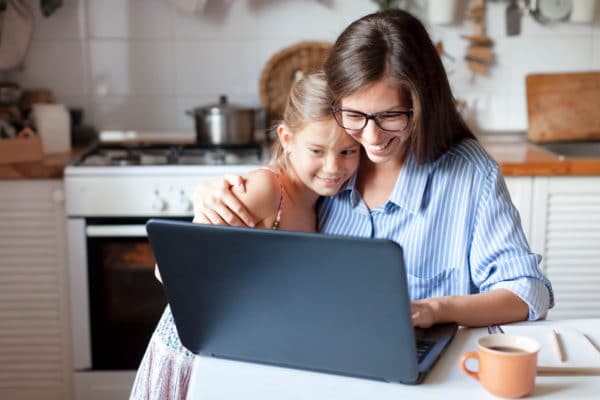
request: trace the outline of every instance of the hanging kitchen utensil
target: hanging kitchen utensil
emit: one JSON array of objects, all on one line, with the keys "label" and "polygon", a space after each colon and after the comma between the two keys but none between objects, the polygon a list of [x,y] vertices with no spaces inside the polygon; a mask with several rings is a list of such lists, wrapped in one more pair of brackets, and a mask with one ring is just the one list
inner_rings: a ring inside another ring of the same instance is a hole
[{"label": "hanging kitchen utensil", "polygon": [[566,21],[568,20],[572,10],[573,4],[572,0],[529,0],[529,12],[538,22],[545,24]]},{"label": "hanging kitchen utensil", "polygon": [[467,12],[466,18],[472,20],[472,35],[461,35],[461,38],[468,40],[470,42],[465,59],[467,63],[467,67],[475,74],[480,75],[487,75],[488,69],[493,62],[494,56],[491,49],[493,45],[493,41],[485,34],[486,29],[485,20],[486,4],[486,0],[474,0],[470,8]]},{"label": "hanging kitchen utensil", "polygon": [[18,68],[22,66],[30,44],[33,31],[33,27],[34,17],[28,2],[23,0],[8,0],[5,10],[0,13],[0,70],[8,70]]},{"label": "hanging kitchen utensil", "polygon": [[516,0],[511,0],[507,6],[505,15],[506,21],[506,32],[507,36],[516,36],[520,34],[521,30],[521,21],[522,11],[518,1]]}]

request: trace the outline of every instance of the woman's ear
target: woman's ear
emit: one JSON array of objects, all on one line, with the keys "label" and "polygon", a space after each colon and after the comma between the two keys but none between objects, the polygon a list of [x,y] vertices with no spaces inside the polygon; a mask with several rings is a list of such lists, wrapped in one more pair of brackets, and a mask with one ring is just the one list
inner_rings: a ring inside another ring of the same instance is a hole
[{"label": "woman's ear", "polygon": [[293,134],[289,128],[284,124],[280,124],[277,129],[277,132],[281,145],[284,149],[291,143],[293,138]]}]

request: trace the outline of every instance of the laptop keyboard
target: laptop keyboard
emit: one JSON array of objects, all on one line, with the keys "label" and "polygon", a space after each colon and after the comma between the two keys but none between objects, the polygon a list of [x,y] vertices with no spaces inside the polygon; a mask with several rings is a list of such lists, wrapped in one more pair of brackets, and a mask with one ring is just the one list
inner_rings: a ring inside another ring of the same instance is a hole
[{"label": "laptop keyboard", "polygon": [[419,363],[423,360],[434,346],[437,343],[433,341],[423,340],[418,340],[416,344],[417,359]]}]

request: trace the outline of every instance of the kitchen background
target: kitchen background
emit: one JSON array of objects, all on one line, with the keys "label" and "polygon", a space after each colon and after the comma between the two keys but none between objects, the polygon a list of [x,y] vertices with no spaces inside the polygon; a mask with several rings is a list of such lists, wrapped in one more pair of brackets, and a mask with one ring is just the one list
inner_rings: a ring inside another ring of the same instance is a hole
[{"label": "kitchen background", "polygon": [[[182,0],[64,0],[63,5],[50,18],[42,17],[38,0],[28,0],[35,14],[35,25],[32,43],[23,70],[0,73],[0,79],[17,81],[25,88],[50,88],[59,100],[71,107],[83,107],[86,119],[99,129],[194,130],[193,119],[185,115],[186,110],[198,105],[216,102],[220,94],[227,94],[232,102],[245,105],[259,105],[258,84],[261,70],[269,58],[282,48],[303,40],[334,40],[344,27],[357,18],[378,8],[374,1],[366,0],[207,0],[203,10],[194,15],[178,11],[172,4]],[[467,102],[466,118],[477,131],[504,131],[527,130],[527,123],[524,80],[527,73],[553,71],[584,71],[600,69],[600,28],[598,6],[592,23],[561,23],[549,26],[540,24],[528,16],[523,17],[521,35],[510,37],[506,36],[505,19],[506,2],[489,2],[487,12],[487,33],[494,41],[495,64],[486,76],[473,76],[463,59],[468,43],[459,35],[471,33],[471,22],[459,17],[450,25],[430,25],[427,20],[427,0],[412,1],[411,11],[422,16],[434,40],[442,40],[446,52],[456,61],[445,60],[456,97]],[[468,9],[468,0],[458,0],[458,12]]]},{"label": "kitchen background", "polygon": [[[84,157],[91,162],[82,166],[78,147],[72,152],[42,155],[30,162],[0,163],[0,310],[0,399],[128,399],[136,367],[163,307],[162,288],[153,277],[154,262],[143,224],[149,216],[190,219],[190,197],[200,180],[225,173],[243,173],[259,163],[240,156],[241,162],[189,162],[205,153],[193,148],[142,153],[135,147],[126,151],[119,146],[105,165],[98,147]],[[0,81],[16,81],[25,89],[47,88],[53,91],[57,101],[85,111],[85,122],[101,130],[152,130],[172,141],[174,130],[194,134],[194,121],[184,111],[214,102],[225,93],[232,103],[259,106],[259,80],[262,69],[275,52],[304,40],[333,41],[350,22],[379,8],[370,0],[67,0],[48,18],[42,16],[40,4],[54,3],[58,0],[25,0],[35,15],[33,38],[22,69],[0,72]],[[543,255],[543,269],[552,282],[558,302],[550,318],[600,318],[599,270],[600,208],[600,158],[561,158],[523,141],[492,140],[489,136],[485,147],[498,160],[533,250]],[[447,55],[443,57],[456,97],[467,102],[465,116],[477,132],[524,132],[527,128],[525,75],[535,72],[600,71],[600,0],[591,23],[565,22],[545,27],[528,16],[522,19],[521,34],[509,37],[506,33],[506,1],[487,2],[487,34],[494,42],[495,61],[487,76],[473,75],[463,58],[469,43],[460,36],[473,34],[473,22],[460,16],[450,25],[429,24],[427,7],[436,0],[412,0],[410,10],[422,17],[435,41],[442,40]],[[178,11],[173,4],[205,5],[196,15]],[[477,1],[457,0],[456,15],[462,15]],[[596,110],[600,101],[585,101],[597,92],[577,94],[577,99]],[[175,155],[189,160],[180,164],[165,162]],[[135,158],[150,160],[150,165],[137,166]],[[220,151],[213,160],[228,159]],[[600,126],[593,120],[585,130]],[[600,111],[585,113],[596,117]]]}]

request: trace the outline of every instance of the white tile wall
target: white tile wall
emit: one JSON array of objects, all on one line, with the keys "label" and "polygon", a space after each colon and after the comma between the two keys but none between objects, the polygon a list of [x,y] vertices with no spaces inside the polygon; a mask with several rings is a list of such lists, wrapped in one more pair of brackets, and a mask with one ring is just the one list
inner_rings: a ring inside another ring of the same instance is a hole
[{"label": "white tile wall", "polygon": [[87,24],[90,39],[105,38],[115,38],[132,39],[163,38],[167,39],[172,38],[172,11],[166,0],[78,0],[86,4],[87,14]]},{"label": "white tile wall", "polygon": [[88,45],[89,49],[91,86],[94,94],[107,94],[114,95],[175,94],[175,63],[173,47],[171,41],[159,40],[89,40]]},{"label": "white tile wall", "polygon": [[[64,0],[61,8],[49,18],[41,17],[38,0],[28,0],[35,14],[35,32],[24,70],[1,74],[3,78],[16,80],[26,87],[47,87],[54,90],[59,99],[71,106],[83,106],[88,119],[100,128],[147,129],[192,129],[194,123],[183,112],[198,105],[216,102],[219,94],[227,94],[232,102],[248,105],[259,105],[258,82],[262,68],[272,55],[283,48],[302,40],[332,40],[353,20],[376,10],[376,4],[370,0],[208,0],[205,9],[196,15],[188,15],[175,10],[168,0]],[[506,37],[504,14],[506,2],[490,2],[488,6],[487,29],[495,44],[496,63],[487,77],[473,76],[467,69],[463,59],[467,44],[460,36],[471,32],[470,21],[460,21],[448,26],[431,26],[424,20],[433,40],[442,40],[447,51],[456,61],[446,60],[450,81],[456,97],[467,101],[469,108],[466,115],[471,125],[484,130],[523,130],[527,127],[524,78],[530,72],[600,70],[600,5],[593,24],[563,23],[545,27],[529,17],[523,17],[521,36]],[[414,0],[411,11],[420,16],[426,16],[427,0]],[[468,6],[468,0],[460,0],[461,12]]]}]

